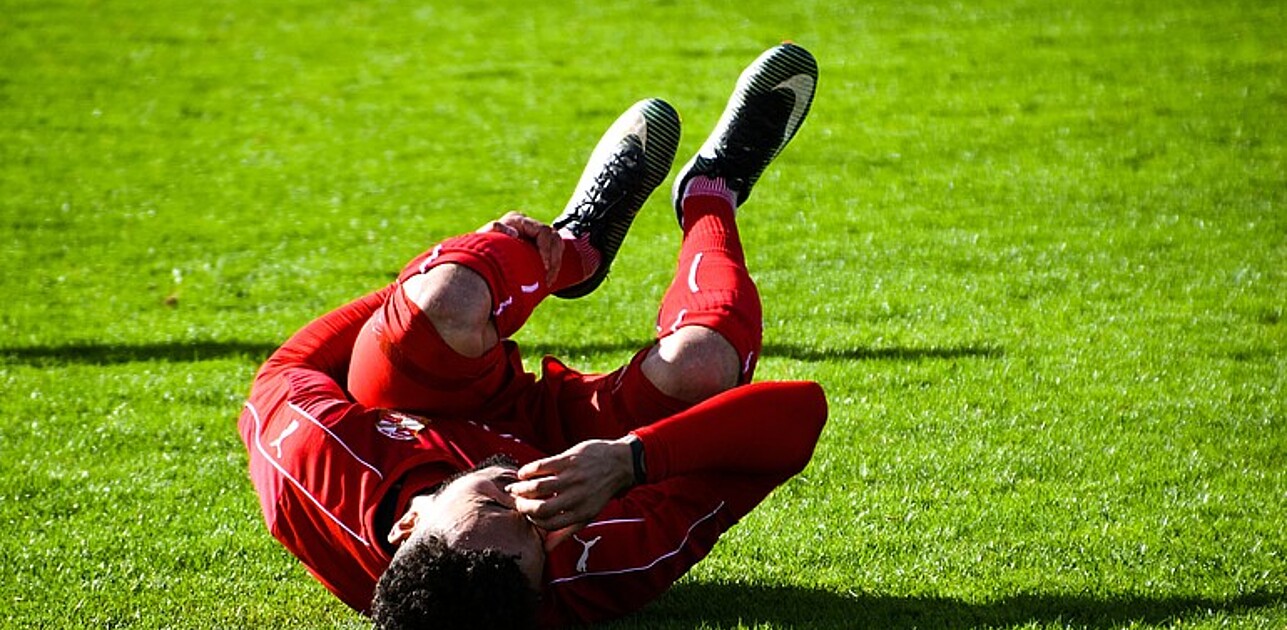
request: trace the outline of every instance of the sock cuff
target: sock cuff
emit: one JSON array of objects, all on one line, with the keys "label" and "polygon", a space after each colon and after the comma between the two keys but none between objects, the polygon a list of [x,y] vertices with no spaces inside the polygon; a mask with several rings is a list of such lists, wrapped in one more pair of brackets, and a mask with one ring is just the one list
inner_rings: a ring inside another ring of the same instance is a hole
[{"label": "sock cuff", "polygon": [[736,193],[730,189],[722,178],[710,178],[703,176],[696,176],[687,183],[683,194],[684,198],[692,196],[700,196],[717,197],[723,199],[736,208]]},{"label": "sock cuff", "polygon": [[[557,231],[564,243],[565,249],[569,248],[575,252],[580,265],[580,277],[575,279],[567,278],[570,286],[580,282],[592,276],[599,266],[601,259],[600,253],[589,243],[589,234],[576,237],[565,227]],[[569,270],[562,270],[560,276],[564,275]],[[565,253],[564,261],[568,258]],[[561,286],[555,290],[565,288]]]}]

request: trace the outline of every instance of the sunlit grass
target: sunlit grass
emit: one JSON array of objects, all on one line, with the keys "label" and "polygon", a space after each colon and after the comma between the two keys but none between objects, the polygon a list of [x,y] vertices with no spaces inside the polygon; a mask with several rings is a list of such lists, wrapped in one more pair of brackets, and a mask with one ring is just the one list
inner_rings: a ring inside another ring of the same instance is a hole
[{"label": "sunlit grass", "polygon": [[[667,98],[684,116],[683,161],[715,121],[739,70],[765,47],[789,38],[815,51],[822,69],[819,98],[799,137],[762,181],[741,215],[749,259],[765,300],[766,353],[758,377],[820,380],[828,391],[832,416],[812,465],[726,536],[716,552],[659,602],[620,628],[1280,627],[1287,623],[1287,330],[1282,321],[1287,289],[1287,65],[1284,6],[1274,2],[690,3],[490,3],[485,9],[396,2],[6,2],[0,24],[0,516],[0,619],[6,627],[362,627],[362,619],[329,596],[265,531],[233,424],[255,368],[273,347],[310,318],[385,282],[404,260],[436,241],[515,207],[548,219],[562,206],[594,141],[620,110],[646,95]],[[585,369],[612,369],[651,337],[656,303],[669,280],[679,236],[664,193],[641,214],[608,282],[587,300],[549,303],[519,336],[531,359],[550,351]]]}]

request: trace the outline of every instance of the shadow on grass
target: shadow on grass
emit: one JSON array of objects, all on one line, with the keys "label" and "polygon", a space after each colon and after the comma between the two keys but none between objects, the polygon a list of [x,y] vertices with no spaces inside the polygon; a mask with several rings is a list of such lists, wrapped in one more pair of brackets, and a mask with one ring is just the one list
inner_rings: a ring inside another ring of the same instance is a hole
[{"label": "shadow on grass", "polygon": [[1282,593],[1257,592],[1224,599],[1189,597],[1158,598],[1133,596],[1103,597],[1073,595],[1016,595],[985,603],[972,603],[949,598],[887,596],[863,594],[847,595],[793,587],[774,587],[727,584],[680,583],[660,601],[638,615],[613,626],[618,628],[659,626],[729,628],[762,624],[795,629],[878,629],[923,628],[959,629],[997,626],[1052,625],[1104,629],[1129,626],[1133,624],[1171,625],[1187,617],[1217,613],[1238,614],[1257,608],[1280,605],[1287,601]]},{"label": "shadow on grass", "polygon": [[[816,347],[785,343],[769,343],[762,348],[762,356],[772,358],[785,358],[805,362],[816,362],[838,360],[867,361],[886,360],[905,361],[970,358],[999,358],[1005,355],[1003,348],[992,346],[905,347],[868,348],[862,347],[835,348],[831,347]],[[523,355],[533,357],[549,354],[558,357],[573,357],[615,353],[633,353],[648,344],[637,342],[592,342],[568,344],[535,342],[523,344]]]},{"label": "shadow on grass", "polygon": [[[279,344],[242,341],[190,341],[129,344],[107,344],[76,342],[60,345],[13,347],[0,347],[0,363],[21,364],[43,367],[74,364],[103,365],[137,362],[161,361],[168,362],[194,362],[230,358],[244,358],[262,363]],[[997,347],[849,348],[806,347],[800,345],[775,343],[765,345],[762,355],[811,362],[838,360],[884,360],[907,361],[966,358],[992,358],[1003,356],[1004,351]],[[616,342],[590,342],[566,344],[540,342],[523,344],[524,356],[537,357],[547,354],[563,358],[572,358],[615,353],[631,353],[647,345],[639,342],[620,341]]]},{"label": "shadow on grass", "polygon": [[769,357],[783,357],[808,362],[816,362],[840,359],[844,360],[867,361],[878,360],[909,361],[968,358],[998,358],[1004,356],[1004,349],[993,346],[902,347],[867,348],[863,347],[838,348],[818,347],[807,347],[790,344],[779,344],[771,343],[764,346],[763,355]]},{"label": "shadow on grass", "polygon": [[195,362],[231,358],[243,358],[262,363],[279,345],[272,343],[233,341],[190,341],[128,344],[69,343],[64,345],[17,347],[0,347],[0,363],[21,364],[43,367],[74,364],[105,365],[138,362],[160,361],[167,362]]}]

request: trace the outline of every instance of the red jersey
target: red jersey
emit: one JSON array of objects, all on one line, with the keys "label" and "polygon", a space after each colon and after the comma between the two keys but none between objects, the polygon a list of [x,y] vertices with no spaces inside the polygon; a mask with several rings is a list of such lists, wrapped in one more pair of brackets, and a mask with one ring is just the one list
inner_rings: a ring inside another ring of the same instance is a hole
[{"label": "red jersey", "polygon": [[[364,323],[388,296],[392,285],[310,323],[277,351],[258,372],[238,426],[248,450],[250,472],[269,531],[343,602],[363,613],[369,608],[376,583],[392,557],[385,541],[392,520],[378,518],[382,504],[400,518],[410,497],[496,453],[508,454],[522,465],[571,445],[536,446],[540,438],[507,426],[508,434],[466,419],[439,420],[355,404],[338,383],[344,382],[353,343]],[[813,383],[761,383],[740,388],[634,432],[646,445],[649,482],[611,501],[592,523],[550,552],[546,559],[540,618],[545,627],[599,621],[632,612],[656,598],[711,550],[717,539],[779,484],[806,465],[826,417],[825,397]]]}]

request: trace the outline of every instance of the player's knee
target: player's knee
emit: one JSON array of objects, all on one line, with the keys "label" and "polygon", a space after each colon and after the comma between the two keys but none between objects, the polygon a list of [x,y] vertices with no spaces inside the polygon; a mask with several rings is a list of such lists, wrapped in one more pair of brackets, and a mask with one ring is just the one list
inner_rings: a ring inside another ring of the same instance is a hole
[{"label": "player's knee", "polygon": [[740,376],[738,356],[733,346],[721,335],[713,330],[697,326],[688,326],[663,339],[653,348],[642,364],[644,374],[653,385],[668,396],[689,402],[700,401],[737,386]]},{"label": "player's knee", "polygon": [[461,265],[444,264],[407,279],[401,287],[404,292],[431,321],[443,341],[458,353],[471,357],[480,356],[497,343],[497,335],[491,321],[491,292],[485,280],[477,273]]}]

